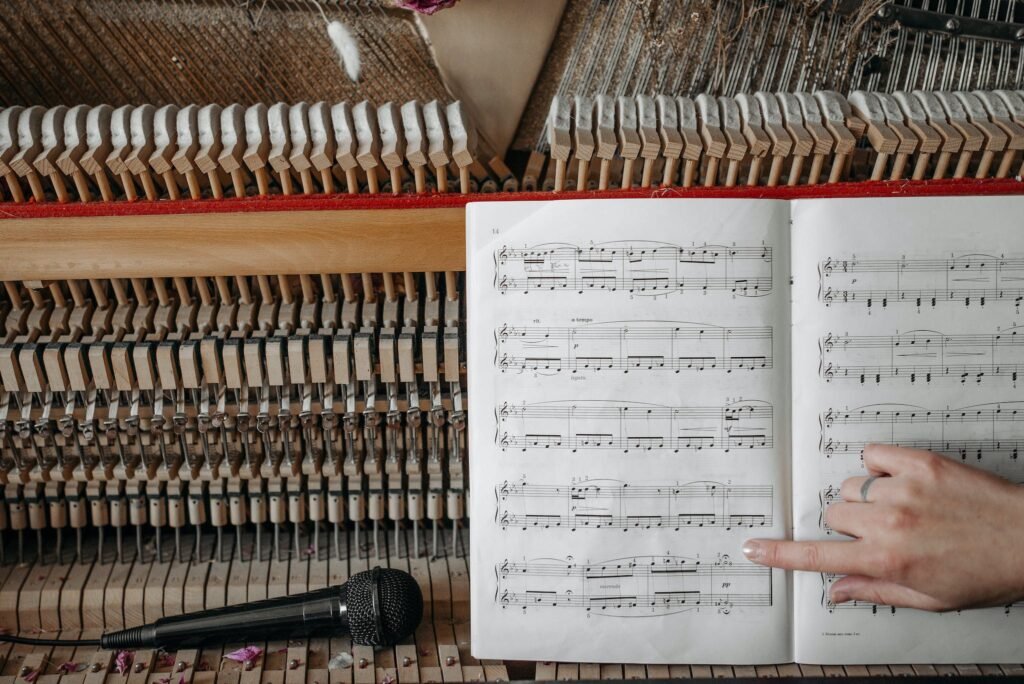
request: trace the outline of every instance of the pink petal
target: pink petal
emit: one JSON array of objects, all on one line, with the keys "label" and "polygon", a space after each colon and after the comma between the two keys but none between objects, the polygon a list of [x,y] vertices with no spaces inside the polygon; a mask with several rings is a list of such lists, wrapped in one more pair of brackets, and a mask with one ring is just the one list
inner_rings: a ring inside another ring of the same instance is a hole
[{"label": "pink petal", "polygon": [[69,674],[73,673],[78,672],[79,668],[80,667],[78,663],[68,661],[62,664],[57,668],[60,674]]},{"label": "pink petal", "polygon": [[119,674],[126,675],[131,667],[133,660],[133,651],[122,650],[117,652],[115,659],[116,666],[116,670]]},{"label": "pink petal", "polygon": [[223,658],[231,660],[240,663],[253,662],[261,656],[263,652],[262,648],[255,646],[245,646],[245,647],[224,655]]},{"label": "pink petal", "polygon": [[30,683],[35,681],[39,675],[39,670],[31,670],[22,677],[25,681]]}]

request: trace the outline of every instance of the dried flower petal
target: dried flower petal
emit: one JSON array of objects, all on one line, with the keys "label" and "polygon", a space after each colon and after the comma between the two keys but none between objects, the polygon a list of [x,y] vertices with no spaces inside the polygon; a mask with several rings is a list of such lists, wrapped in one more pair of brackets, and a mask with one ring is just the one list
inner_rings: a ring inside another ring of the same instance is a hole
[{"label": "dried flower petal", "polygon": [[328,670],[336,670],[345,669],[351,667],[353,663],[353,656],[349,653],[345,651],[342,651],[330,659],[328,666]]},{"label": "dried flower petal", "polygon": [[121,650],[117,652],[115,659],[116,670],[119,674],[126,675],[130,669],[133,661],[134,653],[133,651]]},{"label": "dried flower petal", "polygon": [[386,672],[380,684],[395,684],[395,679],[391,675],[391,674]]},{"label": "dried flower petal", "polygon": [[63,674],[69,674],[78,672],[83,667],[78,663],[69,661],[60,665],[57,669],[58,673]]},{"label": "dried flower petal", "polygon": [[395,4],[398,8],[411,10],[422,14],[431,15],[437,12],[454,6],[458,0],[398,0]]},{"label": "dried flower petal", "polygon": [[159,667],[173,667],[176,661],[174,655],[167,652],[162,650],[157,652],[158,662]]},{"label": "dried flower petal", "polygon": [[223,658],[241,663],[254,662],[263,654],[262,648],[255,646],[247,646],[224,655]]},{"label": "dried flower petal", "polygon": [[25,681],[30,683],[35,682],[39,675],[39,670],[31,670],[21,678]]}]

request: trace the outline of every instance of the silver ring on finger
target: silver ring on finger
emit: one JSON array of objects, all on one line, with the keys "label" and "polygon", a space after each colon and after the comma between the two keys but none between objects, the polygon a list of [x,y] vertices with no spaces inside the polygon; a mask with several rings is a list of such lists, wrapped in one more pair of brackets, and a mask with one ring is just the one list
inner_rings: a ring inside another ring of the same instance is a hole
[{"label": "silver ring on finger", "polygon": [[868,494],[870,489],[872,485],[880,476],[871,476],[866,478],[862,485],[860,489],[860,495],[862,503],[869,503],[868,498]]}]

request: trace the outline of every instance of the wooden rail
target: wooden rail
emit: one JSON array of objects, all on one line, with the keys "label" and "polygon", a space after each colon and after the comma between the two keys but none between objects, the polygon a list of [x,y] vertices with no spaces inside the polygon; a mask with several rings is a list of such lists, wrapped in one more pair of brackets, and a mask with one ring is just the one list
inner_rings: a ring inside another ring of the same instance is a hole
[{"label": "wooden rail", "polygon": [[69,217],[38,219],[11,218],[0,221],[0,280],[38,280],[65,279],[320,273],[452,271],[465,270],[464,207],[380,210],[326,210]]}]

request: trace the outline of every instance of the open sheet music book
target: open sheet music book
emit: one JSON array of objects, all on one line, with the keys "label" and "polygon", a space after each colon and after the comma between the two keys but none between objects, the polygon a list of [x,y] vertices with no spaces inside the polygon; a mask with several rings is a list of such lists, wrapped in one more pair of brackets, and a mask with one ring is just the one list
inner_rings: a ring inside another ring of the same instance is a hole
[{"label": "open sheet music book", "polygon": [[675,199],[473,203],[468,206],[469,390],[475,409],[470,416],[472,643],[477,658],[618,662],[750,664],[793,661],[809,663],[1020,662],[1024,657],[1024,606],[935,614],[870,605],[829,603],[829,575],[775,571],[747,562],[740,549],[747,538],[836,539],[823,519],[844,478],[863,473],[861,449],[872,441],[934,450],[1024,482],[1024,377],[1024,229],[1024,197],[795,200],[793,201]]}]

